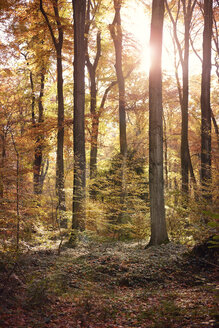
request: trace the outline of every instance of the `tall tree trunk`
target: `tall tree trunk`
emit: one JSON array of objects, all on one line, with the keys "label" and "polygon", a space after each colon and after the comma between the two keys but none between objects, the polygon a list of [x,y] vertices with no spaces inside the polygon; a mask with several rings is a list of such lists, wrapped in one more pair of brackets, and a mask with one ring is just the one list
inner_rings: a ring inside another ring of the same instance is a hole
[{"label": "tall tree trunk", "polygon": [[118,84],[119,92],[119,119],[120,141],[120,152],[122,157],[126,157],[127,149],[126,126],[126,121],[125,98],[125,80],[123,75],[122,64],[122,35],[121,20],[120,13],[122,0],[114,0],[114,4],[115,14],[113,22],[109,27],[114,44],[115,49],[116,61],[115,66]]},{"label": "tall tree trunk", "polygon": [[157,245],[168,242],[168,237],[166,227],[164,201],[164,189],[163,166],[163,123],[162,116],[163,118],[162,97],[162,74],[161,67],[162,45],[163,24],[164,14],[164,0],[153,0],[152,9],[151,31],[150,42],[150,46],[153,52],[151,55],[151,64],[149,76],[149,179],[150,201],[151,229],[151,236],[149,245]]},{"label": "tall tree trunk", "polygon": [[115,66],[118,84],[119,92],[119,120],[120,142],[121,166],[121,172],[120,176],[121,180],[121,192],[120,199],[121,207],[118,219],[118,222],[121,222],[123,217],[125,199],[126,195],[126,178],[125,174],[126,168],[127,146],[126,127],[126,120],[125,97],[125,81],[123,73],[122,64],[122,33],[120,12],[121,8],[122,0],[114,0],[114,6],[115,14],[114,18],[113,23],[109,26],[112,39],[113,39],[115,51],[116,61]]},{"label": "tall tree trunk", "polygon": [[[193,0],[188,0],[188,4],[186,6],[186,0],[181,0],[183,5],[184,21],[185,30],[184,31],[184,55],[183,59],[181,63],[182,65],[183,83],[182,102],[181,106],[182,118],[181,141],[181,164],[182,186],[182,190],[186,196],[188,195],[189,187],[189,170],[192,166],[190,155],[188,137],[188,110],[189,88],[189,51],[190,29],[192,14],[197,0],[191,1]],[[192,179],[194,179],[194,175],[192,175]]]},{"label": "tall tree trunk", "polygon": [[212,17],[212,0],[204,0],[204,21],[203,44],[203,52],[202,71],[201,94],[201,175],[202,193],[204,198],[208,200],[212,200],[212,195],[210,191],[210,187],[212,178],[211,171],[211,118],[210,93],[211,71],[211,49],[212,27],[213,20]]},{"label": "tall tree trunk", "polygon": [[[189,148],[188,135],[188,110],[189,88],[189,51],[190,29],[192,14],[197,0],[188,0],[188,2],[185,0],[178,0],[177,12],[176,14],[175,21],[171,11],[168,4],[168,0],[165,0],[166,7],[173,26],[173,31],[174,37],[178,51],[181,65],[182,67],[182,75],[183,83],[182,92],[181,89],[177,70],[176,72],[177,86],[178,88],[181,110],[182,121],[181,126],[181,166],[182,188],[183,193],[187,197],[189,189],[189,169],[191,173],[192,166]],[[184,23],[184,50],[182,47],[178,38],[177,29],[177,25],[180,11],[181,3],[183,7]],[[194,181],[193,176],[192,175],[192,180]]]},{"label": "tall tree trunk", "polygon": [[182,186],[182,190],[186,196],[188,195],[189,187],[189,155],[188,132],[188,108],[189,86],[189,79],[188,81],[189,75],[189,41],[190,21],[187,13],[185,11],[184,16],[184,24],[185,28],[184,37],[184,59],[182,65],[183,84],[182,101],[181,113],[182,117],[181,138],[181,166]]},{"label": "tall tree trunk", "polygon": [[86,187],[86,169],[85,146],[85,133],[84,122],[85,100],[85,54],[86,50],[85,43],[85,24],[86,4],[86,0],[72,0],[74,21],[74,124],[73,128],[74,138],[74,166],[73,199],[73,207],[72,228],[78,230],[84,230],[85,228],[86,211],[85,204],[86,195],[85,191]]},{"label": "tall tree trunk", "polygon": [[[33,164],[34,172],[34,193],[37,194],[42,194],[43,185],[41,182],[41,174],[42,174],[41,170],[42,166],[43,151],[43,145],[42,145],[44,137],[41,132],[41,130],[36,139],[36,147],[34,151],[34,166]],[[44,69],[42,69],[41,73],[40,94],[39,93],[38,108],[39,112],[38,117],[38,128],[40,128],[41,127],[44,120],[43,115],[43,107],[42,100],[44,93],[44,84],[45,76]]]},{"label": "tall tree trunk", "polygon": [[163,125],[164,129],[163,127],[164,144],[164,164],[165,180],[164,178],[165,184],[165,188],[167,189],[169,188],[168,169],[168,151],[167,134],[166,123],[164,115],[163,116]]},{"label": "tall tree trunk", "polygon": [[6,150],[6,141],[7,129],[5,130],[3,125],[2,130],[0,136],[0,140],[1,142],[0,147],[1,145],[0,162],[0,198],[3,198],[4,196],[4,168],[5,164]]},{"label": "tall tree trunk", "polygon": [[[60,226],[66,228],[67,226],[67,220],[65,216],[66,207],[65,202],[64,176],[64,156],[63,152],[64,142],[64,106],[63,85],[62,62],[62,57],[63,35],[63,29],[59,15],[58,0],[53,0],[53,7],[56,25],[56,31],[54,31],[50,22],[48,16],[43,7],[43,0],[40,0],[40,9],[44,17],[50,32],[54,47],[56,51],[57,73],[57,86],[58,108],[58,122],[57,145],[56,172],[56,187],[58,199],[58,206],[57,206],[59,218]],[[57,36],[55,35],[57,30]]]},{"label": "tall tree trunk", "polygon": [[[97,93],[96,76],[96,72],[99,62],[101,55],[101,34],[98,30],[96,38],[96,54],[93,63],[91,62],[89,54],[89,44],[88,37],[91,24],[90,13],[91,2],[92,1],[88,0],[87,9],[85,29],[85,36],[86,34],[85,43],[85,47],[86,51],[85,60],[89,75],[90,79],[90,109],[92,125],[91,127],[90,160],[90,179],[95,179],[97,172],[97,152],[98,148],[97,147],[99,124],[99,116],[97,110]],[[90,194],[91,198],[96,198],[96,190],[91,190]]]},{"label": "tall tree trunk", "polygon": [[63,151],[64,147],[64,102],[63,91],[62,56],[62,52],[60,46],[57,50],[57,84],[58,106],[58,122],[57,145],[57,156],[56,163],[57,167],[56,178],[56,184],[58,199],[58,208],[59,214],[60,226],[67,229],[67,220],[65,217],[64,213],[66,210],[65,200],[64,177],[64,155]]}]

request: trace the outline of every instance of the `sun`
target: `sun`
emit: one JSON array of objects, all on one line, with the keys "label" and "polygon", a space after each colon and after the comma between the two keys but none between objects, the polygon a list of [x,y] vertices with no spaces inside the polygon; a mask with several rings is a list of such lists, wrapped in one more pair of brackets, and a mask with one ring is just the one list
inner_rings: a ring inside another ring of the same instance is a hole
[{"label": "sun", "polygon": [[[150,48],[150,32],[151,18],[150,13],[146,13],[144,6],[140,3],[136,4],[136,1],[129,1],[124,14],[123,24],[128,33],[132,34],[135,41],[137,45],[136,48],[137,49],[136,53],[140,60],[140,63],[138,68],[141,72],[145,72],[148,76],[150,67],[150,58],[153,53],[153,49]],[[165,45],[163,42],[162,61],[162,66],[164,70],[169,69],[174,65],[173,60],[167,50],[172,47],[172,41],[168,33],[164,29],[164,35],[163,39],[165,40]]]},{"label": "sun", "polygon": [[135,42],[136,59],[140,59],[140,63],[138,69],[147,73],[149,72],[150,60],[149,46],[150,30],[150,22],[146,13],[145,12],[144,7],[139,1],[136,5],[136,0],[134,1],[129,1],[126,7],[123,7],[122,20],[122,25],[124,26],[124,30],[128,32],[132,37]]}]

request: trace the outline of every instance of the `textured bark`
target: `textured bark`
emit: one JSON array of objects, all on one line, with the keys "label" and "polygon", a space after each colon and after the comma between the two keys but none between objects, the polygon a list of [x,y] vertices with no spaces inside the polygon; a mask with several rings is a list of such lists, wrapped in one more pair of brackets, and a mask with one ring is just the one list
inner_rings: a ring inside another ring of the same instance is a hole
[{"label": "textured bark", "polygon": [[72,229],[83,230],[85,229],[86,210],[85,205],[86,172],[85,143],[84,116],[85,104],[85,54],[86,50],[85,43],[85,22],[86,4],[86,0],[72,0],[73,7],[74,25],[74,124],[73,128],[74,134],[74,166],[73,199],[73,208]]},{"label": "textured bark", "polygon": [[113,22],[109,27],[110,29],[111,36],[113,40],[114,44],[116,61],[115,64],[116,74],[118,83],[119,93],[119,120],[120,142],[121,166],[121,172],[120,176],[121,180],[121,189],[120,202],[121,206],[120,213],[118,219],[118,223],[122,222],[123,218],[125,198],[126,198],[126,166],[127,148],[126,125],[126,120],[125,97],[125,79],[123,74],[122,63],[122,32],[120,12],[121,8],[122,0],[114,0],[114,6],[115,14]]},{"label": "textured bark", "polygon": [[1,147],[0,154],[0,198],[3,198],[4,196],[4,169],[5,165],[6,151],[6,143],[7,129],[4,129],[4,125],[0,133],[0,149]]},{"label": "textured bark", "polygon": [[[177,71],[176,70],[177,86],[179,95],[181,110],[181,115],[182,119],[181,124],[181,168],[182,186],[182,190],[185,196],[189,195],[188,194],[189,188],[189,171],[193,172],[192,168],[192,164],[190,155],[188,137],[188,110],[189,88],[189,51],[190,29],[192,14],[197,0],[178,0],[178,5],[175,20],[171,11],[168,4],[168,0],[165,0],[166,7],[173,26],[173,33],[176,44],[178,51],[182,68],[182,74],[183,84],[182,91],[180,84]],[[184,22],[184,50],[182,47],[178,38],[177,29],[177,24],[178,22],[181,4],[182,4],[183,8]],[[194,175],[192,175],[192,179],[194,183]]]},{"label": "textured bark", "polygon": [[[34,193],[37,194],[42,194],[43,188],[42,171],[43,150],[43,141],[44,137],[40,131],[40,133],[36,139],[36,147],[34,151],[34,162],[33,166],[34,174]],[[40,128],[44,120],[43,115],[44,108],[43,107],[42,100],[44,93],[44,78],[45,80],[44,70],[42,70],[41,75],[40,91],[38,103],[38,113],[39,111],[38,118],[38,123],[37,127]]]},{"label": "textured bark", "polygon": [[218,125],[213,112],[211,108],[211,114],[212,120],[214,127],[215,133],[217,137],[217,141],[218,147],[219,149],[219,130]]},{"label": "textured bark", "polygon": [[58,36],[56,38],[56,34],[51,25],[48,16],[43,7],[43,2],[44,1],[40,0],[40,9],[44,17],[50,32],[51,36],[56,52],[57,74],[57,87],[58,109],[58,122],[57,145],[56,172],[56,188],[58,199],[58,205],[57,207],[59,215],[60,225],[63,227],[67,227],[67,221],[64,214],[66,210],[65,200],[64,177],[64,160],[63,156],[64,138],[64,107],[63,84],[62,61],[63,32],[63,28],[60,19],[58,5],[58,0],[54,0],[53,3],[54,16],[56,24],[56,28]]},{"label": "textured bark", "polygon": [[[91,4],[90,0],[88,0],[87,13],[86,17],[85,32],[86,37],[85,40],[86,56],[85,54],[86,67],[87,65],[90,81],[90,110],[92,123],[91,130],[91,137],[90,160],[90,179],[95,179],[97,172],[97,154],[98,146],[97,146],[99,126],[99,117],[97,109],[97,93],[96,76],[96,72],[101,54],[101,35],[99,31],[97,32],[96,41],[96,54],[93,63],[91,62],[89,54],[88,43],[88,37],[91,23],[90,14],[90,8]],[[90,194],[95,200],[96,194],[94,190]]]},{"label": "textured bark", "polygon": [[168,242],[168,237],[166,227],[164,201],[164,189],[163,166],[163,123],[162,119],[163,115],[162,100],[162,75],[161,66],[162,44],[163,25],[164,13],[164,0],[153,0],[152,9],[151,32],[150,45],[153,52],[151,55],[151,64],[149,76],[149,179],[150,201],[151,229],[151,236],[149,245],[157,245]]},{"label": "textured bark", "polygon": [[125,99],[125,80],[123,75],[122,64],[122,35],[121,20],[120,13],[122,0],[114,0],[114,4],[115,14],[113,22],[109,27],[110,29],[111,36],[113,40],[115,49],[116,61],[115,66],[118,84],[119,92],[119,119],[120,141],[120,152],[123,158],[127,153],[127,149],[126,126],[126,122]]},{"label": "textured bark", "polygon": [[212,28],[212,22],[213,24],[212,15],[212,0],[204,0],[204,21],[203,44],[203,52],[202,71],[201,94],[201,177],[202,191],[203,195],[207,200],[211,200],[212,196],[210,191],[210,187],[212,178],[211,171],[211,118],[210,93],[211,71],[211,50]]}]

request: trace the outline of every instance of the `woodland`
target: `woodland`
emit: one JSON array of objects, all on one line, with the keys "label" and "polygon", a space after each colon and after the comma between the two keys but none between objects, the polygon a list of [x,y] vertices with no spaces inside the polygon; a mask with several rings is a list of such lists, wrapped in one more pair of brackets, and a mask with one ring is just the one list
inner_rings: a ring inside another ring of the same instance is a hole
[{"label": "woodland", "polygon": [[0,245],[0,327],[130,328],[219,327],[218,304],[218,261],[219,233],[218,160],[219,140],[218,119],[219,43],[218,32],[219,4],[217,0],[0,0]]}]

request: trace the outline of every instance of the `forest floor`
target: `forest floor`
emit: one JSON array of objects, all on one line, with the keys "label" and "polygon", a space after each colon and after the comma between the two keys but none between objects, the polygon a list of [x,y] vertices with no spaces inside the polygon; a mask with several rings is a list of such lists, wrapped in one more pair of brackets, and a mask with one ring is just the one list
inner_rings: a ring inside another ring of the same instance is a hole
[{"label": "forest floor", "polygon": [[23,254],[15,261],[2,254],[0,261],[0,327],[51,328],[105,328],[145,328],[206,327],[219,327],[217,313],[217,283],[218,263],[214,255],[206,253],[188,254],[188,249],[184,246],[172,243],[157,247],[144,248],[144,244],[115,242],[102,244],[94,243],[82,243],[74,249],[64,248],[61,253],[57,255],[57,250],[38,249],[34,248]]}]

